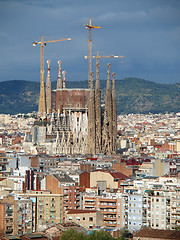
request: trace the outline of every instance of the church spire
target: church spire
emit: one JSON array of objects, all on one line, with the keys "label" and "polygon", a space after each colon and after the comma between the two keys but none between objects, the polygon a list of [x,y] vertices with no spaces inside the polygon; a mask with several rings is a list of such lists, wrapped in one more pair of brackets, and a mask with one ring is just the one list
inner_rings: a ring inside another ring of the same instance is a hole
[{"label": "church spire", "polygon": [[39,103],[39,107],[38,111],[39,115],[44,116],[45,112],[46,112],[45,105],[45,95],[44,80],[44,70],[41,70],[41,74],[40,85],[40,92]]},{"label": "church spire", "polygon": [[115,86],[115,73],[112,73],[113,78],[112,83],[112,107],[113,111],[112,122],[113,127],[112,134],[113,139],[112,144],[112,152],[115,153],[117,152],[117,108],[116,101]]},{"label": "church spire", "polygon": [[99,71],[99,53],[97,53],[96,64],[96,76],[95,93],[95,121],[96,137],[96,153],[101,153],[102,138],[101,137],[101,105],[101,92],[100,88]]},{"label": "church spire", "polygon": [[63,76],[63,89],[67,88],[65,86],[66,76],[65,78],[66,71],[64,71],[62,72]]},{"label": "church spire", "polygon": [[108,64],[107,77],[106,91],[105,102],[105,112],[104,114],[107,118],[107,123],[106,123],[108,127],[107,130],[108,128],[108,133],[104,135],[108,136],[107,142],[108,142],[106,151],[108,155],[109,154],[113,153],[112,152],[112,94],[111,90],[110,73],[110,64]]},{"label": "church spire", "polygon": [[62,84],[61,71],[61,61],[62,63],[61,59],[59,62],[58,60],[59,68],[58,74],[57,85],[57,89],[62,89]]},{"label": "church spire", "polygon": [[48,67],[48,69],[46,83],[46,106],[47,114],[50,114],[52,110],[52,103],[51,88],[51,84],[50,69],[50,65],[51,61],[49,60],[47,61]]},{"label": "church spire", "polygon": [[94,97],[93,80],[93,71],[91,74],[90,91],[89,95],[88,110],[88,138],[89,154],[95,154],[95,110]]}]

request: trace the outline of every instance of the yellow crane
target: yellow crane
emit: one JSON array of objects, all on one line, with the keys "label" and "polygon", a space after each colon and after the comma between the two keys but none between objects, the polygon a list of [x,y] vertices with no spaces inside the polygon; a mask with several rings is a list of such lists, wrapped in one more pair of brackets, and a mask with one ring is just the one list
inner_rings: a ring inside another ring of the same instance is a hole
[{"label": "yellow crane", "polygon": [[37,46],[35,45],[40,44],[40,91],[39,108],[39,113],[43,114],[44,112],[45,114],[45,101],[44,84],[44,45],[45,47],[47,43],[50,43],[64,41],[71,40],[71,38],[68,38],[56,40],[44,41],[43,37],[42,35],[41,41],[37,41],[33,42],[33,46]]},{"label": "yellow crane", "polygon": [[[94,58],[96,59],[96,74],[100,75],[99,74],[99,58],[119,58],[123,59],[125,57],[123,56],[114,55],[106,56],[101,56],[100,57],[99,52],[97,52],[97,56],[91,56],[91,59]],[[89,60],[89,56],[85,56],[85,60],[86,59],[88,58]],[[98,75],[97,77],[99,77]]]},{"label": "yellow crane", "polygon": [[92,44],[91,33],[91,29],[97,28],[95,29],[99,29],[102,28],[98,26],[94,26],[92,25],[91,16],[89,19],[89,24],[86,24],[85,27],[88,28],[89,32],[88,48],[88,88],[90,87],[90,83],[92,68]]}]

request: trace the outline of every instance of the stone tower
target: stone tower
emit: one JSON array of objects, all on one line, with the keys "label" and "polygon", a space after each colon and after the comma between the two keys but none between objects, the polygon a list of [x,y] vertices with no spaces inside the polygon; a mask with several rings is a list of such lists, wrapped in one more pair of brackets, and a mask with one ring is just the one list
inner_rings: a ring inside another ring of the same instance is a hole
[{"label": "stone tower", "polygon": [[112,152],[112,128],[113,130],[112,117],[112,97],[111,87],[110,76],[110,64],[108,64],[107,77],[106,91],[105,102],[104,119],[103,126],[102,141],[103,153],[106,154],[110,155]]},{"label": "stone tower", "polygon": [[99,58],[97,58],[96,61],[96,76],[95,93],[95,115],[96,121],[95,119],[95,124],[96,140],[95,138],[96,146],[96,153],[101,153],[102,149],[102,137],[101,133],[102,129],[101,122],[101,92],[100,88],[99,71]]},{"label": "stone tower", "polygon": [[57,89],[62,89],[62,84],[61,71],[61,61],[58,61],[59,67],[58,75],[57,84]]},{"label": "stone tower", "polygon": [[112,133],[112,152],[115,154],[117,151],[117,108],[116,101],[115,86],[115,73],[112,73],[113,78],[112,83],[112,107],[113,111],[112,122],[112,128],[113,126]]},{"label": "stone tower", "polygon": [[40,115],[44,115],[46,111],[45,104],[45,96],[44,81],[44,70],[41,70],[41,72],[40,77],[41,75],[40,84],[40,92],[39,103],[39,107],[38,111]]},{"label": "stone tower", "polygon": [[95,128],[95,100],[94,96],[93,81],[93,71],[91,74],[91,81],[89,97],[88,106],[88,153],[91,154],[95,154],[96,152],[96,145],[95,141],[96,137]]},{"label": "stone tower", "polygon": [[46,83],[46,110],[47,114],[50,114],[52,111],[52,97],[51,93],[52,93],[51,87],[51,83],[50,70],[50,65],[51,61],[49,60],[47,61],[48,67],[48,69]]}]

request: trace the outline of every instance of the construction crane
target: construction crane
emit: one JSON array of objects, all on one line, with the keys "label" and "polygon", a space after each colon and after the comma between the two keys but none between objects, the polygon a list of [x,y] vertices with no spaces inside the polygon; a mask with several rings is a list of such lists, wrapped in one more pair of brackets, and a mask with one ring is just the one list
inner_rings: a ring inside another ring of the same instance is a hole
[{"label": "construction crane", "polygon": [[93,26],[91,20],[91,16],[89,19],[89,24],[86,24],[85,27],[88,28],[89,32],[88,48],[88,88],[90,87],[90,83],[92,68],[92,44],[91,33],[91,29],[97,28],[95,29],[99,29],[102,27],[97,26]]},{"label": "construction crane", "polygon": [[39,113],[43,114],[44,112],[45,114],[45,101],[44,84],[44,45],[45,47],[47,43],[57,42],[71,40],[71,38],[68,38],[56,40],[44,41],[43,37],[42,35],[41,41],[38,42],[38,41],[33,42],[33,46],[37,46],[35,45],[40,44],[40,92],[39,109]]},{"label": "construction crane", "polygon": [[[98,50],[97,52],[97,56],[92,56],[91,59],[94,58],[96,59],[96,74],[100,75],[99,74],[99,58],[119,58],[123,59],[125,57],[123,56],[112,55],[108,56],[100,56]],[[85,59],[89,58],[89,56],[85,56]],[[99,77],[98,75],[97,78]]]}]

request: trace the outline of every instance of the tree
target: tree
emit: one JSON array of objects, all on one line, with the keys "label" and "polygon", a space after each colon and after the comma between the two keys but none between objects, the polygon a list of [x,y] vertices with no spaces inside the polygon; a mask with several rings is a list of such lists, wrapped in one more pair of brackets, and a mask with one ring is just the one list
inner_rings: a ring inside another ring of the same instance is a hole
[{"label": "tree", "polygon": [[86,240],[114,240],[114,239],[111,235],[110,233],[103,231],[105,230],[102,230],[98,231],[94,231],[87,236]]},{"label": "tree", "polygon": [[128,238],[132,238],[133,237],[131,233],[127,230],[125,229],[121,229],[120,236],[120,238],[119,236],[117,240],[126,240]]},{"label": "tree", "polygon": [[76,231],[78,230],[71,229],[66,231],[62,234],[61,239],[62,240],[78,240],[82,239],[80,240],[84,240],[86,239],[84,234],[81,232]]}]

